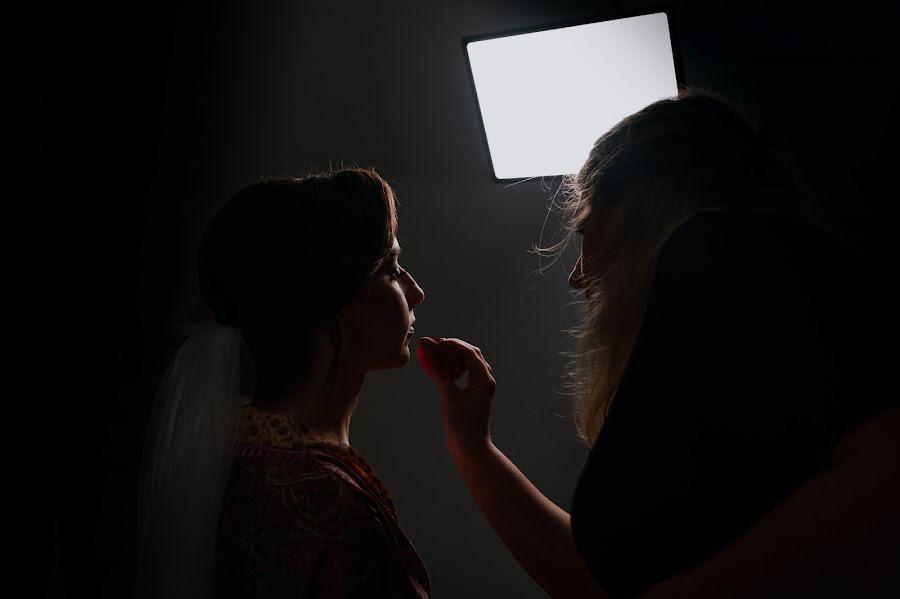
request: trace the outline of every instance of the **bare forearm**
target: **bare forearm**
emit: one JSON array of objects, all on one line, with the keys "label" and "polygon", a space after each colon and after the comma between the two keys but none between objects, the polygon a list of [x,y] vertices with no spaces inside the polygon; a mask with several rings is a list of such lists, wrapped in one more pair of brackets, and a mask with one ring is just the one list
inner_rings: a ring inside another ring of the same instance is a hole
[{"label": "bare forearm", "polygon": [[537,583],[552,597],[607,597],[593,578],[577,551],[571,534],[570,515],[543,495],[511,461],[496,446],[488,445],[477,451],[451,452],[467,487],[480,508],[511,553]]},{"label": "bare forearm", "polygon": [[[448,448],[471,494],[488,520],[512,554],[537,584],[553,597],[607,597],[595,581],[575,548],[569,514],[548,500],[490,440],[490,413],[496,382],[480,349],[459,339],[421,338],[420,343],[420,356],[425,355],[423,365],[438,387],[442,400],[442,414]],[[465,371],[469,372],[465,384],[461,387],[454,382]]]}]

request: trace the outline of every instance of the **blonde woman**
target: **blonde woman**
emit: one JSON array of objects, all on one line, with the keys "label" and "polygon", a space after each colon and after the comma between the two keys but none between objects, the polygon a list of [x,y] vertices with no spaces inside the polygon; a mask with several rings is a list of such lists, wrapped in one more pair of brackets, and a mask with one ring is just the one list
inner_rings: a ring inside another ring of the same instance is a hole
[{"label": "blonde woman", "polygon": [[[627,117],[597,141],[582,170],[570,182],[566,212],[570,233],[581,237],[582,253],[569,279],[572,287],[584,290],[588,305],[581,354],[572,371],[577,388],[575,412],[578,431],[591,449],[568,512],[545,498],[492,442],[489,422],[496,382],[480,349],[460,339],[422,338],[419,355],[441,393],[447,447],[473,497],[508,548],[536,582],[553,597],[699,597],[896,596],[898,581],[900,415],[894,394],[881,391],[872,376],[880,370],[870,335],[877,310],[850,252],[817,225],[791,174],[738,105],[709,91],[687,89]],[[466,369],[469,377],[462,388],[453,381]]]}]

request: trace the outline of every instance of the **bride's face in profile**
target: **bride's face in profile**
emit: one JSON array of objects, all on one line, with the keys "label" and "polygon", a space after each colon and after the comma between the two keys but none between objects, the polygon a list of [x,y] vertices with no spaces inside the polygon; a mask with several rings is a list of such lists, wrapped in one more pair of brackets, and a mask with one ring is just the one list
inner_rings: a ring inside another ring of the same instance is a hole
[{"label": "bride's face in profile", "polygon": [[405,365],[410,359],[409,344],[413,336],[412,327],[415,321],[414,308],[424,300],[425,295],[410,273],[400,266],[400,247],[395,238],[390,254],[378,271],[371,276],[367,287],[360,296],[344,308],[341,327],[343,350],[351,354],[366,371],[370,370],[396,368]]}]

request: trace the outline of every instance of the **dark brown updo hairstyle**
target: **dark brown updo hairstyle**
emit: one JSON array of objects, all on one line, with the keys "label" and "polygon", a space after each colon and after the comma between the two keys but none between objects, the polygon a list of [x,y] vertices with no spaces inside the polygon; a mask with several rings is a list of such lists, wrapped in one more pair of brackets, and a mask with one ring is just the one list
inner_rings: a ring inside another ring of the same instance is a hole
[{"label": "dark brown updo hairstyle", "polygon": [[311,364],[316,326],[326,325],[335,349],[327,382],[334,380],[341,343],[338,321],[342,308],[365,290],[369,276],[378,270],[391,251],[397,228],[395,195],[388,183],[372,169],[353,168],[299,178],[276,179],[250,185],[233,196],[216,214],[205,231],[198,249],[197,266],[201,295],[219,322],[240,329],[253,360],[256,379],[252,401],[259,406],[284,397],[307,375]]}]

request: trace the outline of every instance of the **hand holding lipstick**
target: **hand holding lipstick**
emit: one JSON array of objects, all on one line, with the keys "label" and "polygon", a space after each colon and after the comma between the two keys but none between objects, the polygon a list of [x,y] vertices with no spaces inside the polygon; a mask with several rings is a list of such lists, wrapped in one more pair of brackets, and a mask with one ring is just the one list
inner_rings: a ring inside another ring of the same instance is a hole
[{"label": "hand holding lipstick", "polygon": [[[423,369],[436,384],[442,399],[442,413],[448,449],[454,459],[458,460],[491,447],[490,426],[491,405],[496,386],[490,366],[483,356],[480,349],[460,339],[422,337],[419,342],[417,353]],[[468,376],[464,386],[460,387],[454,382],[468,370]]]},{"label": "hand holding lipstick", "polygon": [[418,359],[424,371],[432,378],[442,378],[452,380],[456,380],[466,371],[462,358],[455,353],[449,346],[442,347],[440,341],[446,341],[442,338],[435,339],[428,337],[424,337],[420,340],[417,350]]}]

